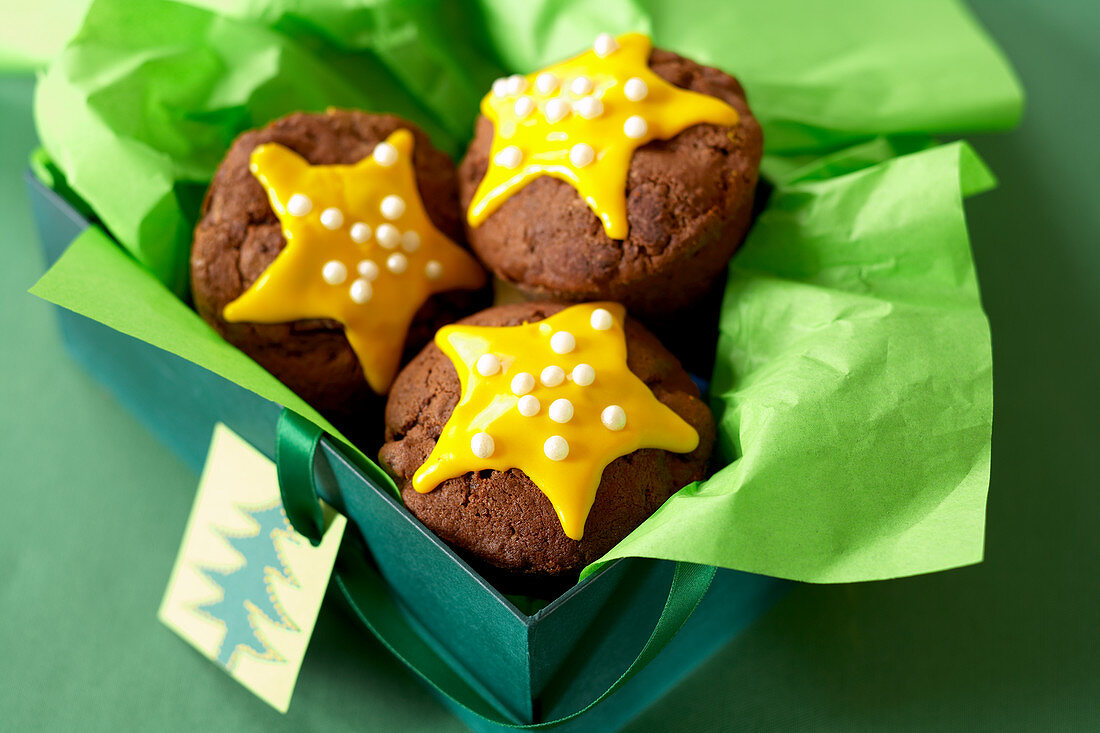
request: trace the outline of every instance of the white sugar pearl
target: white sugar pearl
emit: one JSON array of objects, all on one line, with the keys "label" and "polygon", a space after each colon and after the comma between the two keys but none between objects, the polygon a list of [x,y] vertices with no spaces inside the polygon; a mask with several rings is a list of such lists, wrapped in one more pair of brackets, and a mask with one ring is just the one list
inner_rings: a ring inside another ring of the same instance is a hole
[{"label": "white sugar pearl", "polygon": [[326,209],[321,213],[320,220],[322,225],[331,230],[337,229],[343,225],[344,219],[342,212],[338,208],[331,207]]},{"label": "white sugar pearl", "polygon": [[543,94],[548,95],[554,91],[558,84],[558,79],[554,74],[547,72],[543,72],[537,76],[535,84],[537,91]]},{"label": "white sugar pearl", "polygon": [[626,136],[635,139],[641,138],[646,135],[648,128],[646,121],[638,115],[634,115],[627,118],[623,129]]},{"label": "white sugar pearl", "polygon": [[492,84],[492,92],[495,97],[504,97],[507,93],[507,79],[503,78],[497,78]]},{"label": "white sugar pearl", "polygon": [[431,280],[437,280],[443,273],[443,268],[441,263],[436,260],[430,260],[425,264],[424,273],[427,278]]},{"label": "white sugar pearl", "polygon": [[628,100],[637,102],[645,99],[648,93],[648,87],[644,80],[637,77],[632,77],[625,82],[624,87],[624,94]]},{"label": "white sugar pearl", "polygon": [[585,76],[579,76],[574,78],[570,86],[570,90],[577,96],[581,96],[589,94],[593,88],[593,84],[592,80]]},{"label": "white sugar pearl", "polygon": [[554,435],[547,439],[544,444],[544,453],[550,460],[557,461],[565,460],[569,453],[569,446],[566,440],[561,436]]},{"label": "white sugar pearl", "polygon": [[380,206],[380,210],[383,216],[388,219],[393,220],[397,219],[402,216],[406,209],[405,201],[399,196],[390,194],[384,197],[381,202]]},{"label": "white sugar pearl", "polygon": [[372,289],[369,281],[363,278],[358,278],[352,284],[350,290],[350,296],[352,300],[358,304],[363,304],[369,301],[372,295]]},{"label": "white sugar pearl", "polygon": [[397,149],[391,144],[387,142],[382,142],[375,147],[372,153],[373,160],[383,167],[389,167],[393,165],[397,162],[399,155]]},{"label": "white sugar pearl", "polygon": [[541,405],[538,399],[532,395],[526,395],[518,399],[517,408],[521,415],[527,417],[531,417],[537,414],[541,410]]},{"label": "white sugar pearl", "polygon": [[506,90],[508,94],[515,95],[523,94],[527,86],[526,80],[523,76],[517,75],[512,75],[506,79]]},{"label": "white sugar pearl", "polygon": [[517,146],[511,145],[503,148],[494,156],[494,162],[498,165],[505,168],[512,169],[516,168],[522,161],[523,157],[522,152]]},{"label": "white sugar pearl", "polygon": [[347,276],[347,268],[342,262],[333,260],[328,262],[323,266],[322,273],[323,278],[327,284],[336,285],[343,283]]},{"label": "white sugar pearl", "polygon": [[357,243],[366,243],[370,238],[372,233],[369,226],[361,222],[353,224],[350,230],[351,238]]},{"label": "white sugar pearl", "polygon": [[615,38],[607,33],[600,33],[595,40],[593,48],[597,56],[603,58],[618,50],[619,46]]},{"label": "white sugar pearl", "polygon": [[543,385],[547,387],[555,387],[559,385],[564,381],[565,375],[564,370],[558,366],[548,366],[540,373],[540,380]]},{"label": "white sugar pearl", "polygon": [[536,383],[534,376],[527,372],[520,372],[514,376],[511,382],[511,389],[515,395],[524,395],[530,392],[535,387]]},{"label": "white sugar pearl", "polygon": [[575,338],[570,332],[564,331],[557,331],[551,338],[550,344],[552,349],[555,353],[562,354],[570,353],[575,347],[576,343]]},{"label": "white sugar pearl", "polygon": [[513,108],[515,115],[521,119],[526,117],[534,111],[535,107],[535,102],[530,96],[521,96],[516,101]]},{"label": "white sugar pearl", "polygon": [[566,423],[570,421],[574,414],[574,409],[572,404],[568,399],[560,398],[553,401],[550,405],[548,411],[549,417],[554,421],[560,423]]},{"label": "white sugar pearl", "polygon": [[569,154],[570,162],[577,167],[583,167],[593,162],[595,155],[593,148],[585,143],[578,143],[571,148]]},{"label": "white sugar pearl", "polygon": [[570,113],[571,107],[567,100],[560,98],[554,98],[547,101],[544,111],[547,121],[552,124],[556,123],[563,119]]},{"label": "white sugar pearl", "polygon": [[312,209],[312,203],[311,199],[303,194],[293,194],[287,202],[286,209],[291,215],[300,217],[308,214]]},{"label": "white sugar pearl", "polygon": [[421,242],[419,234],[413,230],[408,230],[402,236],[402,246],[404,250],[411,253],[416,251],[419,249]]},{"label": "white sugar pearl", "polygon": [[592,313],[590,319],[590,323],[593,329],[602,331],[611,329],[613,322],[613,316],[609,311],[603,308],[597,308]]},{"label": "white sugar pearl", "polygon": [[376,263],[368,259],[359,262],[357,266],[357,270],[360,275],[370,281],[372,281],[378,277],[379,273],[379,269]]},{"label": "white sugar pearl", "polygon": [[386,266],[388,270],[395,274],[402,274],[407,268],[407,259],[402,253],[394,253],[389,256],[386,261]]},{"label": "white sugar pearl", "polygon": [[615,405],[608,405],[601,413],[601,423],[608,429],[614,431],[620,431],[626,426],[626,414],[622,407]]},{"label": "white sugar pearl", "polygon": [[499,358],[493,354],[487,353],[478,357],[475,364],[477,372],[483,376],[490,376],[494,375],[500,371],[501,365]]},{"label": "white sugar pearl", "polygon": [[473,435],[471,441],[471,449],[475,456],[479,458],[486,459],[492,456],[495,450],[495,446],[493,438],[488,434],[484,432],[478,432]]},{"label": "white sugar pearl", "polygon": [[375,235],[380,245],[388,249],[392,249],[397,246],[400,240],[400,235],[396,227],[391,224],[385,223],[380,225],[376,228]]},{"label": "white sugar pearl", "polygon": [[600,100],[591,96],[586,96],[578,101],[574,106],[577,114],[586,119],[594,119],[603,114],[603,106]]},{"label": "white sugar pearl", "polygon": [[571,374],[574,383],[580,386],[588,386],[592,384],[595,378],[595,372],[592,366],[582,363],[574,367]]}]

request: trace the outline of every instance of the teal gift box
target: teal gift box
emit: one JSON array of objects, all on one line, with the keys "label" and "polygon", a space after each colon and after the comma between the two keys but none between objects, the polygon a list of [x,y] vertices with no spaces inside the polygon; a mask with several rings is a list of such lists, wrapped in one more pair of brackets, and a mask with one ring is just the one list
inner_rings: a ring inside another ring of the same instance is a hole
[{"label": "teal gift box", "polygon": [[[354,614],[476,728],[562,719],[613,689],[614,694],[564,725],[614,730],[762,612],[787,585],[776,577],[813,582],[855,582],[931,572],[981,561],[993,401],[989,336],[969,250],[962,200],[994,185],[994,178],[964,141],[940,145],[934,137],[1010,128],[1020,116],[1021,92],[1006,61],[956,0],[886,5],[874,0],[837,4],[608,0],[597,11],[551,0],[457,0],[453,2],[226,2],[216,10],[186,2],[95,0],[81,30],[40,80],[35,111],[44,148],[30,186],[50,270],[33,292],[63,307],[59,319],[70,351],[194,468],[201,466],[214,423],[222,422],[269,457],[276,456],[287,414],[329,430],[308,470],[320,497],[347,514],[364,544],[343,560],[364,566],[336,578]],[[681,490],[559,598],[530,615],[495,590],[400,506],[388,478],[295,395],[210,330],[185,303],[190,235],[205,187],[234,135],[291,112],[336,106],[393,112],[414,121],[456,159],[468,139],[479,100],[494,77],[536,69],[583,49],[599,32],[647,31],[657,44],[737,74],[766,136],[761,176],[774,190],[729,269],[710,391],[718,429],[714,474]],[[720,568],[696,609],[685,589],[703,594],[714,567]]]},{"label": "teal gift box", "polygon": [[[531,615],[522,611],[410,514],[391,493],[358,467],[337,441],[323,439],[313,468],[320,496],[352,520],[400,616],[433,653],[506,720],[521,724],[563,718],[581,709],[612,685],[638,655],[662,612],[673,575],[673,562],[639,559],[619,560],[607,565]],[[59,323],[68,352],[198,473],[202,468],[214,424],[223,422],[270,458],[275,458],[275,435],[281,407],[187,360],[64,309],[58,309]],[[791,585],[787,581],[722,569],[685,626],[652,662],[607,700],[559,728],[613,730],[631,719],[763,613]],[[28,174],[28,188],[47,263],[52,265],[78,236],[115,246],[60,195]],[[499,730],[500,726],[441,693],[441,698],[475,730]]]}]

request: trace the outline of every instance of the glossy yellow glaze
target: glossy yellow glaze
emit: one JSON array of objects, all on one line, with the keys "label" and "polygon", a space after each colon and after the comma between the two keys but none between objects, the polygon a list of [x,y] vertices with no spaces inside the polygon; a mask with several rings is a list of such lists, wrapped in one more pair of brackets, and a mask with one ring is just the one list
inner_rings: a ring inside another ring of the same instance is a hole
[{"label": "glossy yellow glaze", "polygon": [[[481,111],[495,126],[488,169],[468,208],[468,224],[477,227],[510,196],[538,176],[552,176],[572,184],[603,223],[604,230],[612,239],[624,239],[628,232],[625,191],[628,171],[635,149],[655,139],[669,139],[690,126],[705,123],[731,127],[739,121],[736,110],[717,98],[677,88],[652,72],[647,64],[652,45],[648,37],[634,32],[615,39],[605,36],[598,39],[595,49],[536,73],[497,81],[481,104]],[[584,163],[588,152],[575,146],[590,146],[591,162]]]},{"label": "glossy yellow glaze", "polygon": [[[551,501],[567,536],[579,541],[605,467],[616,458],[645,447],[687,453],[698,446],[697,431],[655,397],[649,388],[627,368],[627,350],[623,328],[624,308],[617,303],[590,303],[572,306],[544,320],[513,327],[446,326],[437,333],[435,341],[453,363],[461,381],[461,397],[428,459],[412,476],[414,490],[426,494],[444,480],[482,469],[522,470]],[[559,455],[564,443],[568,455]]]},{"label": "glossy yellow glaze", "polygon": [[251,155],[251,170],[267,192],[272,207],[280,220],[287,245],[251,287],[223,309],[226,321],[272,323],[317,318],[339,320],[373,391],[385,394],[398,368],[408,328],[415,313],[432,293],[481,287],[486,275],[473,257],[436,229],[425,212],[416,185],[412,162],[413,136],[408,130],[398,130],[361,162],[351,165],[312,165],[288,148],[272,143],[258,146]]}]

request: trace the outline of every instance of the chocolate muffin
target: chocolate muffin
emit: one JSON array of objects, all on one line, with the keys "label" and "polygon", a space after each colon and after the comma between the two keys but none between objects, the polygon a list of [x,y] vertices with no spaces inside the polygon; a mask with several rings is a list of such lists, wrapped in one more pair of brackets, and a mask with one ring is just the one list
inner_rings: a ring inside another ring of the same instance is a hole
[{"label": "chocolate muffin", "polygon": [[[462,388],[454,365],[435,342],[427,345],[397,376],[385,410],[386,442],[380,452],[381,463],[395,478],[408,509],[435,533],[509,589],[537,594],[556,578],[572,582],[584,566],[599,558],[656,510],[668,497],[690,482],[703,478],[715,435],[714,421],[695,384],[677,361],[644,327],[629,318],[625,319],[626,366],[659,401],[698,433],[697,448],[687,453],[645,448],[620,456],[605,466],[579,541],[568,537],[551,501],[521,469],[480,470],[444,480],[424,494],[413,488],[413,475],[428,458],[457,406]],[[460,321],[455,325],[512,326],[543,321],[568,307],[562,304],[539,302],[496,306]],[[541,437],[532,430],[525,437],[541,447]],[[537,582],[518,586],[513,582],[525,578]]]},{"label": "chocolate muffin", "polygon": [[[333,109],[323,114],[296,113],[272,122],[264,128],[243,133],[234,142],[217,171],[206,196],[195,233],[191,261],[191,279],[194,304],[200,315],[230,342],[241,349],[315,407],[353,434],[363,418],[363,407],[377,401],[340,322],[329,319],[305,319],[279,323],[228,322],[222,313],[226,307],[254,284],[288,245],[266,191],[250,169],[250,158],[260,144],[276,143],[298,154],[311,165],[354,164],[370,156],[377,146],[398,129],[410,130],[413,138],[412,159],[416,188],[429,220],[443,235],[458,243],[463,242],[454,165],[417,127],[399,117]],[[403,349],[408,357],[420,349],[440,326],[485,304],[489,294],[455,290],[430,296],[415,315]]]},{"label": "chocolate muffin", "polygon": [[[630,162],[625,189],[628,232],[623,240],[609,237],[598,216],[572,184],[547,174],[530,180],[476,226],[468,226],[467,238],[480,259],[497,277],[521,290],[528,298],[565,301],[612,300],[624,303],[632,315],[657,328],[700,300],[725,272],[727,263],[748,232],[762,151],[762,132],[747,103],[744,90],[734,77],[666,50],[652,49],[647,62],[653,73],[675,86],[719,99],[736,109],[737,121],[731,127],[696,123],[668,139],[654,139],[637,148]],[[474,138],[458,170],[462,207],[469,208],[489,166],[495,131],[493,122],[482,114],[477,121]]]}]

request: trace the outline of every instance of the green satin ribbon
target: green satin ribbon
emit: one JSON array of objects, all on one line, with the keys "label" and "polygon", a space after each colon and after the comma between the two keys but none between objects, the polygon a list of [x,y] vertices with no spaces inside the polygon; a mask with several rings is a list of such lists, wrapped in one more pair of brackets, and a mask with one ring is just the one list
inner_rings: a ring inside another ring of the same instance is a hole
[{"label": "green satin ribbon", "polygon": [[283,408],[278,420],[275,453],[277,474],[284,510],[289,521],[298,533],[310,540],[315,547],[320,543],[323,533],[323,514],[314,483],[314,464],[316,453],[323,431],[309,420],[294,412]]},{"label": "green satin ribbon", "polygon": [[[705,595],[716,572],[716,567],[682,562],[677,563],[666,603],[649,638],[637,657],[610,687],[582,709],[558,719],[534,724],[519,724],[505,719],[420,637],[404,617],[389,594],[384,581],[357,550],[343,547],[338,568],[334,573],[334,580],[352,611],[383,645],[432,687],[469,712],[497,726],[523,730],[552,728],[582,715],[619,689],[656,656],[679,631]],[[314,479],[314,459],[323,431],[311,422],[291,411],[284,409],[277,423],[276,464],[282,498],[288,519],[297,531],[317,544],[322,534],[322,515]]]}]

